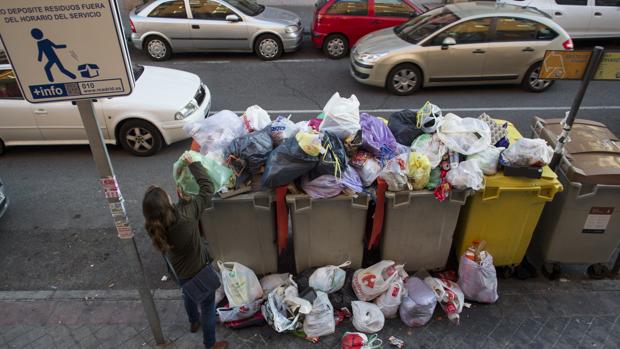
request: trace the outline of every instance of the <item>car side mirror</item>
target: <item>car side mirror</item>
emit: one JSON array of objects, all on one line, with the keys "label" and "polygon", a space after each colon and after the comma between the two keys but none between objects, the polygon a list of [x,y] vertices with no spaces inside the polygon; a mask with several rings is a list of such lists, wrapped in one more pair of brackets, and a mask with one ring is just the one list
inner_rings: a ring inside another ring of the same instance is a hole
[{"label": "car side mirror", "polygon": [[226,16],[225,20],[229,22],[238,22],[242,20],[237,16],[238,15],[233,14],[230,14]]},{"label": "car side mirror", "polygon": [[449,46],[456,45],[456,40],[452,37],[447,37],[443,40],[442,45],[442,49],[444,50],[448,49]]}]

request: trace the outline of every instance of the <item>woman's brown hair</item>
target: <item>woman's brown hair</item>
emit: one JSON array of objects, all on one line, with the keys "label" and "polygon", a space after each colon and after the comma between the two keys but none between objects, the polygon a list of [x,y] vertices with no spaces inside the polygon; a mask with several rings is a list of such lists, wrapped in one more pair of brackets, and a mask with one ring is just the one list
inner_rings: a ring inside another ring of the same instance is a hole
[{"label": "woman's brown hair", "polygon": [[146,192],[143,199],[143,214],[145,218],[145,228],[152,240],[155,247],[162,252],[168,252],[171,248],[168,242],[166,233],[168,228],[175,222],[176,218],[173,207],[166,192],[159,187],[151,186]]}]

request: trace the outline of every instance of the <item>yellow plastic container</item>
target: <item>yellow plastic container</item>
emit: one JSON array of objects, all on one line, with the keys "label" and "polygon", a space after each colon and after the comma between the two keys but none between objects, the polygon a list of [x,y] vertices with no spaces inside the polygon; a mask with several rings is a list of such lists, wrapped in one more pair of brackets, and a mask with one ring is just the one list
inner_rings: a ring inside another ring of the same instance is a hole
[{"label": "yellow plastic container", "polygon": [[[483,240],[487,242],[486,249],[492,254],[495,266],[515,266],[521,263],[531,239],[546,202],[553,200],[555,194],[563,190],[562,185],[553,171],[546,165],[540,179],[535,179],[520,177],[507,177],[500,172],[492,176],[485,176],[485,187],[470,198],[461,212],[456,230],[455,249],[458,258],[463,254],[474,240]],[[513,125],[509,123],[508,130],[508,138],[512,142],[522,137]]]}]

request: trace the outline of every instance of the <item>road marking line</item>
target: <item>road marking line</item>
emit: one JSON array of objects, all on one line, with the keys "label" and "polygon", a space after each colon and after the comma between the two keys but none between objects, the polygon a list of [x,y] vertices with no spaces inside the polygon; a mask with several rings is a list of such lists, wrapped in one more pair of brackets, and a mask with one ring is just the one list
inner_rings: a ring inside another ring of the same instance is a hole
[{"label": "road marking line", "polygon": [[[557,107],[483,107],[461,108],[456,108],[442,107],[442,111],[452,111],[456,112],[461,111],[537,111],[560,110],[569,111],[571,106],[559,106]],[[275,114],[281,113],[282,114],[318,113],[322,112],[322,110],[314,109],[310,109],[306,110],[266,110],[268,113]],[[620,106],[582,106],[581,110],[620,110]],[[361,112],[374,113],[391,113],[399,111],[407,108],[402,108],[398,109],[374,109],[360,110]],[[234,113],[241,114],[246,111],[233,111]],[[217,113],[217,111],[214,111],[210,114]]]},{"label": "road marking line", "polygon": [[289,63],[308,62],[324,62],[329,60],[325,58],[317,58],[315,59],[287,59],[270,61],[269,63]]},{"label": "road marking line", "polygon": [[246,63],[266,63],[270,64],[279,63],[293,63],[316,62],[324,62],[329,60],[327,59],[285,59],[283,60],[268,61],[254,60],[236,60],[232,61],[228,60],[216,60],[212,61],[206,60],[177,60],[170,62],[174,65],[193,64],[218,64],[239,63],[237,62]]},{"label": "road marking line", "polygon": [[188,64],[225,64],[233,62],[231,61],[224,60],[216,61],[207,61],[197,60],[195,61],[173,61],[172,63],[173,65]]}]

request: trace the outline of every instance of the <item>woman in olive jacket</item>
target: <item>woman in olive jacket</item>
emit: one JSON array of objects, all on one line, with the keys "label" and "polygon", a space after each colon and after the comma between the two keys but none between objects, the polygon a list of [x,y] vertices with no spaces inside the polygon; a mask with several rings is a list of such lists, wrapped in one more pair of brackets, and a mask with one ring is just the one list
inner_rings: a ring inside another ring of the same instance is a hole
[{"label": "woman in olive jacket", "polygon": [[[213,193],[213,186],[207,175],[203,166],[198,162],[192,162],[191,156],[185,155],[183,160],[198,183],[200,188],[198,195],[194,197],[188,196],[177,186],[177,193],[180,199],[178,203],[173,204],[169,195],[161,188],[152,185],[146,192],[143,201],[143,212],[145,219],[145,228],[151,238],[154,245],[159,251],[167,254],[178,277],[181,285],[190,280],[208,264],[207,252],[199,228],[199,221],[203,208]],[[184,302],[191,326],[190,331],[196,333],[202,324],[204,346],[208,349],[225,349],[229,344],[225,341],[215,342],[215,304],[214,294],[207,298],[200,306],[200,316],[197,305],[183,292]]]}]

